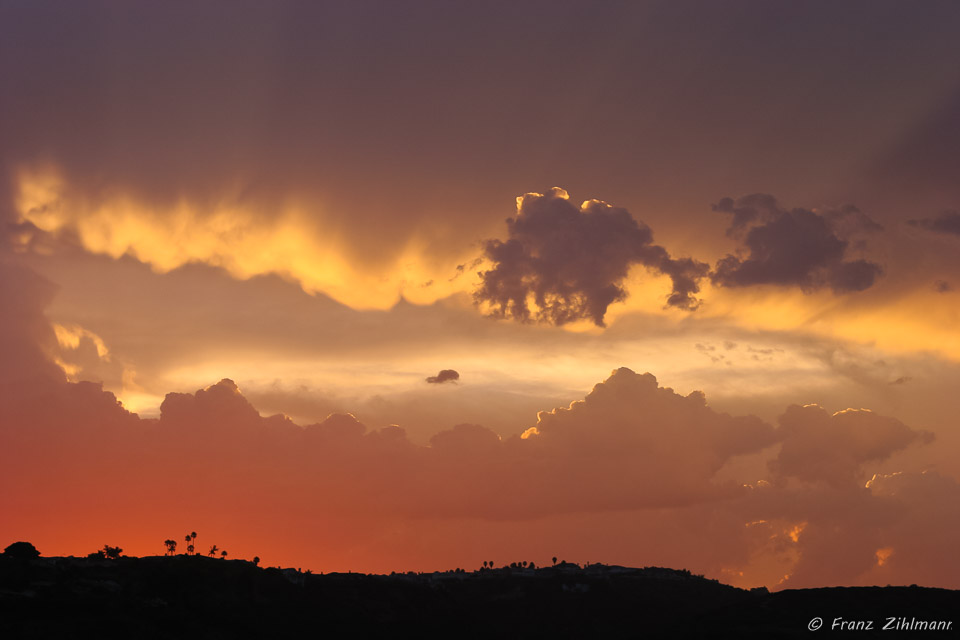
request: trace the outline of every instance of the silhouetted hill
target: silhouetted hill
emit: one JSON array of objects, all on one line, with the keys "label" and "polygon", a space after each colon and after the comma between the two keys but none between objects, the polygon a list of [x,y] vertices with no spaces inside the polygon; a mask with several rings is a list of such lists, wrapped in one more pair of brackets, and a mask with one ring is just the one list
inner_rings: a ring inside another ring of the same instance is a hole
[{"label": "silhouetted hill", "polygon": [[[695,636],[714,637],[724,630],[734,631],[737,637],[807,637],[810,619],[823,618],[827,634],[834,619],[872,620],[875,635],[890,617],[948,622],[960,609],[960,591],[911,587],[810,589],[769,593],[764,589],[745,591],[681,571],[658,568],[635,569],[597,564],[582,568],[569,564],[537,569],[501,569],[394,575],[336,574],[314,575],[291,569],[259,568],[244,560],[226,560],[195,556],[115,559],[63,558],[0,558],[0,638],[201,638],[280,637],[307,632],[310,638],[397,634],[421,637],[467,638],[508,637],[614,638]],[[956,624],[935,637],[956,635]]]}]

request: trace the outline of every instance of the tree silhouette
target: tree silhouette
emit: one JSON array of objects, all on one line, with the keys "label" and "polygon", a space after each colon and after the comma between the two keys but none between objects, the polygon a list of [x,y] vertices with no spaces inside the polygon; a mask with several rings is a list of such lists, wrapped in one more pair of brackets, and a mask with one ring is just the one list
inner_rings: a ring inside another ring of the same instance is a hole
[{"label": "tree silhouette", "polygon": [[195,547],[194,542],[198,534],[194,531],[185,536],[185,540],[188,544],[187,549],[187,554],[195,554]]},{"label": "tree silhouette", "polygon": [[3,550],[3,556],[11,558],[21,558],[26,559],[40,557],[40,552],[31,543],[23,541],[19,541],[11,544]]},{"label": "tree silhouette", "polygon": [[553,556],[555,557],[552,557],[552,561],[553,565],[556,565],[557,563],[557,557]]},{"label": "tree silhouette", "polygon": [[227,557],[228,553],[226,550],[222,550],[224,551],[221,551],[221,558],[225,559]]},{"label": "tree silhouette", "polygon": [[100,552],[108,559],[114,560],[120,558],[122,552],[122,548],[118,547],[112,547],[108,545],[104,545],[104,549]]},{"label": "tree silhouette", "polygon": [[217,546],[218,545],[212,545],[208,553],[209,556],[215,556],[218,550],[219,550]]},{"label": "tree silhouette", "polygon": [[260,560],[261,559],[257,556],[256,555],[253,559],[253,564],[258,567]]},{"label": "tree silhouette", "polygon": [[164,543],[167,549],[167,555],[175,555],[177,543],[174,539],[168,539],[164,541]]}]

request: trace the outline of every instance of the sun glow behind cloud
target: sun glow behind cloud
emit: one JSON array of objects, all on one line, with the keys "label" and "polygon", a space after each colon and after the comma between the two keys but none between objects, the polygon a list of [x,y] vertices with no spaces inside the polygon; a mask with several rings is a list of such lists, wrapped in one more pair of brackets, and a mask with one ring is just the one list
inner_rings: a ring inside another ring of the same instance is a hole
[{"label": "sun glow behind cloud", "polygon": [[322,292],[355,309],[388,309],[402,297],[412,302],[425,304],[470,287],[471,273],[458,278],[457,262],[438,265],[427,260],[427,239],[410,238],[396,253],[396,257],[372,270],[344,249],[349,242],[337,228],[324,224],[321,205],[294,200],[278,204],[279,213],[267,215],[237,199],[227,199],[204,208],[185,199],[163,210],[117,192],[95,202],[75,194],[53,169],[20,172],[16,205],[21,218],[46,232],[73,232],[86,250],[115,258],[131,255],[161,273],[195,262],[224,268],[235,277],[243,279],[271,272],[295,279],[308,293]]},{"label": "sun glow behind cloud", "polygon": [[[238,279],[273,273],[296,280],[307,293],[322,292],[355,309],[390,309],[401,297],[416,304],[429,304],[455,294],[471,294],[477,288],[478,247],[466,239],[454,258],[431,259],[429,236],[413,234],[396,248],[393,255],[370,261],[350,254],[350,239],[340,227],[326,223],[321,205],[294,199],[276,204],[278,212],[267,216],[260,208],[239,198],[226,198],[207,207],[183,199],[165,210],[142,202],[118,191],[96,200],[73,191],[55,169],[47,168],[19,172],[16,203],[20,218],[47,232],[73,234],[87,251],[116,258],[130,254],[161,274],[194,262],[223,268]],[[743,329],[787,332],[838,339],[900,353],[929,351],[960,361],[960,341],[952,329],[960,320],[960,297],[943,295],[933,290],[914,289],[902,294],[860,293],[843,296],[824,291],[808,292],[786,287],[724,288],[702,281],[702,305],[694,312],[667,306],[671,278],[634,264],[626,280],[627,298],[609,307],[608,325],[637,312],[662,316],[680,324],[692,317],[719,320]],[[602,331],[587,320],[565,324],[564,330],[594,334]]]}]

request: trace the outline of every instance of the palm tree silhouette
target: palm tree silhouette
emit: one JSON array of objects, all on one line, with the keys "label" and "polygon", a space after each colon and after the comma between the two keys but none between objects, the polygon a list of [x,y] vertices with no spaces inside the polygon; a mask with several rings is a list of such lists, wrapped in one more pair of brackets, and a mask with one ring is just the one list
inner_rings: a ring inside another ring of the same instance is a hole
[{"label": "palm tree silhouette", "polygon": [[185,540],[188,544],[187,549],[188,555],[194,553],[195,549],[194,542],[198,534],[194,531],[189,534],[185,536]]},{"label": "palm tree silhouette", "polygon": [[167,549],[167,555],[175,555],[175,552],[177,544],[176,540],[170,539],[166,539],[164,543]]}]

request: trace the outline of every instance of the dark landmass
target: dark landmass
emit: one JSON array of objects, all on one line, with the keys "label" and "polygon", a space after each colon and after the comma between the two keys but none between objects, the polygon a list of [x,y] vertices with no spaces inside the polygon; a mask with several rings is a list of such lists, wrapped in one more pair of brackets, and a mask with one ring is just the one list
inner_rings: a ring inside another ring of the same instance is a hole
[{"label": "dark landmass", "polygon": [[[0,558],[0,638],[164,638],[313,637],[354,637],[400,635],[404,637],[499,638],[557,637],[570,638],[709,637],[811,637],[807,626],[815,616],[825,620],[819,634],[846,634],[830,627],[836,617],[850,622],[873,620],[873,631],[857,631],[856,637],[955,636],[960,609],[960,591],[917,587],[822,588],[768,593],[765,589],[743,590],[674,569],[562,564],[544,568],[508,568],[393,575],[339,574],[316,575],[292,569],[260,568],[247,561],[182,555],[135,558]],[[947,631],[880,631],[890,617],[953,623]]]}]

